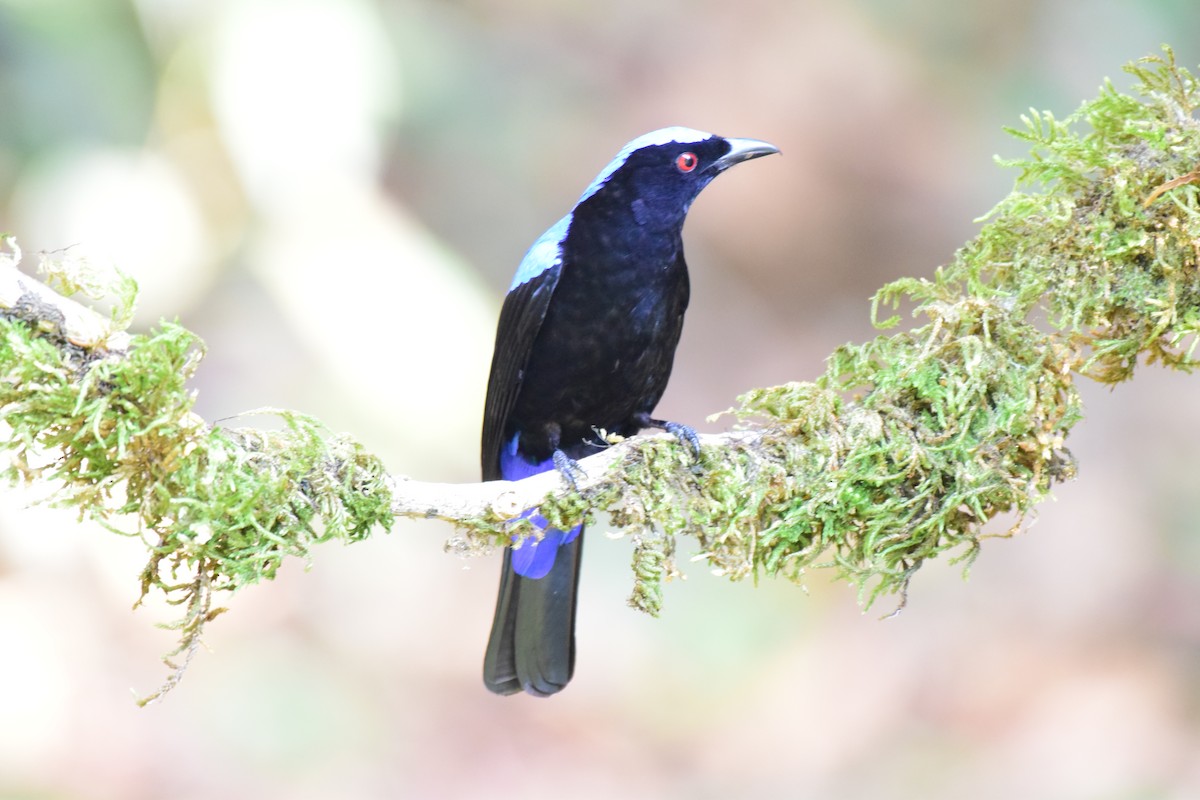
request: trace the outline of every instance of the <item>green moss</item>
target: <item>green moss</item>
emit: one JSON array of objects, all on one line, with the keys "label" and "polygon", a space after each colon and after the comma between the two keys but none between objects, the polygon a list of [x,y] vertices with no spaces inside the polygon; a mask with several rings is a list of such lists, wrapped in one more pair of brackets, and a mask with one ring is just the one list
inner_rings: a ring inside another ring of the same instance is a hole
[{"label": "green moss", "polygon": [[[141,576],[141,597],[157,589],[182,610],[181,618],[165,626],[180,631],[179,652],[191,657],[206,622],[222,611],[212,606],[213,594],[274,577],[285,556],[307,558],[311,545],[333,539],[350,542],[366,537],[375,525],[391,528],[391,495],[382,464],[349,439],[328,436],[314,420],[290,412],[273,412],[286,424],[280,432],[210,428],[191,412],[194,397],[186,385],[204,351],[196,336],[170,323],[150,335],[135,337],[127,353],[118,357],[80,351],[10,315],[0,316],[0,407],[12,434],[0,444],[12,456],[8,479],[45,480],[58,487],[54,502],[68,506],[116,531],[141,536],[148,546],[149,560]],[[153,700],[178,680],[178,670],[160,690],[145,700]]]}]

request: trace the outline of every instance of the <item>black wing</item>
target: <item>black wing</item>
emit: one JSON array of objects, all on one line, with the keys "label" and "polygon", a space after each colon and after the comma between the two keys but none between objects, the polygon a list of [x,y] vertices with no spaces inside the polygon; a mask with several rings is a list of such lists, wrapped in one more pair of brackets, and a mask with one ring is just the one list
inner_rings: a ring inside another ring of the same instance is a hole
[{"label": "black wing", "polygon": [[499,454],[504,442],[506,425],[522,384],[523,374],[544,319],[561,271],[561,265],[557,263],[512,289],[506,296],[500,315],[486,397],[483,423],[481,454],[482,476],[484,480],[500,480]]}]

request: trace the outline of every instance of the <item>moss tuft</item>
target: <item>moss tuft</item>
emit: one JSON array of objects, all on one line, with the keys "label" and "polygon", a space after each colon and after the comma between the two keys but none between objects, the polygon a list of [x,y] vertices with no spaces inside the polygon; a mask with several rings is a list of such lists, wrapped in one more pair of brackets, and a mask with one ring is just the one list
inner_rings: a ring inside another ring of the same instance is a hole
[{"label": "moss tuft", "polygon": [[[212,608],[213,592],[234,590],[274,576],[286,556],[307,558],[312,544],[335,539],[350,542],[365,538],[375,525],[391,529],[391,494],[382,464],[352,440],[328,436],[315,420],[289,412],[274,412],[285,424],[283,431],[227,430],[207,426],[191,412],[194,397],[186,385],[204,353],[198,337],[175,324],[166,324],[150,335],[134,337],[128,351],[118,356],[80,350],[6,313],[0,317],[0,408],[11,432],[0,444],[12,456],[5,475],[11,480],[42,480],[58,487],[53,500],[118,532],[142,536],[151,555],[141,575],[141,597],[156,589],[184,612],[168,627],[180,631],[179,648],[170,655],[194,653],[205,623],[223,610]],[[182,667],[168,661],[177,670],[162,688],[141,702],[153,700],[176,683]]]}]

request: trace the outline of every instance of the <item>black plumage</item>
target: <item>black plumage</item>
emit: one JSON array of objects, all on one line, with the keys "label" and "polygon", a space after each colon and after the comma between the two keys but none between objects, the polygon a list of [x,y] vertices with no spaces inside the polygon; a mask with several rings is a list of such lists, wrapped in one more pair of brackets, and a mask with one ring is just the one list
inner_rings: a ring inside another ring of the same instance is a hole
[{"label": "black plumage", "polygon": [[[692,201],[715,176],[735,163],[779,151],[756,140],[727,139],[684,128],[667,128],[631,141],[590,185],[572,211],[538,239],[521,264],[501,311],[485,407],[482,441],[483,479],[517,479],[580,459],[605,446],[597,430],[629,436],[646,427],[667,425],[650,416],[667,386],[690,292],[681,229]],[[496,615],[485,659],[484,676],[488,688],[503,695],[522,690],[544,697],[564,688],[574,667],[574,622],[583,529],[555,532],[535,513],[530,519],[545,532],[542,541],[529,540],[505,551]]]}]

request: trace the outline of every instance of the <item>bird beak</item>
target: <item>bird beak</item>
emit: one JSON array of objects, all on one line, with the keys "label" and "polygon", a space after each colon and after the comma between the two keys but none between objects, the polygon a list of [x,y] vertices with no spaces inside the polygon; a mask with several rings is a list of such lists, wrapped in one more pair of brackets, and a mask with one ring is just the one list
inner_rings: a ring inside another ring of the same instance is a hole
[{"label": "bird beak", "polygon": [[731,148],[727,154],[716,160],[714,164],[718,171],[722,171],[738,163],[771,154],[781,153],[778,148],[768,143],[759,140],[740,138],[727,138],[726,141],[730,144]]}]

